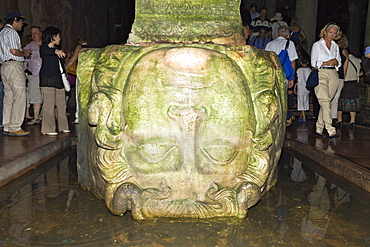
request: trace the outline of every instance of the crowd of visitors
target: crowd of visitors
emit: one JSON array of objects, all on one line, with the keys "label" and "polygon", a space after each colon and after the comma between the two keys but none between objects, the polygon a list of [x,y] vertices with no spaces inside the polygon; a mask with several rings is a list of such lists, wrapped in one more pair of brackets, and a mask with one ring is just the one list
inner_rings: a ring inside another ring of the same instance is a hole
[{"label": "crowd of visitors", "polygon": [[[319,35],[320,39],[313,44],[310,56],[306,51],[307,35],[299,25],[297,17],[292,17],[289,27],[282,14],[277,11],[271,20],[267,19],[267,9],[264,7],[260,8],[259,15],[256,15],[257,4],[250,4],[250,14],[257,17],[252,18],[251,23],[243,23],[246,30],[250,30],[251,35],[246,35],[247,38],[246,43],[260,49],[264,49],[268,51],[274,51],[279,57],[283,50],[287,50],[291,61],[291,65],[295,71],[294,88],[294,92],[297,96],[295,105],[291,92],[292,83],[287,82],[288,102],[293,101],[289,107],[296,106],[299,112],[298,121],[304,123],[308,121],[308,113],[311,101],[313,108],[310,119],[316,122],[316,136],[323,137],[336,138],[340,136],[335,129],[343,126],[343,113],[349,113],[350,120],[346,127],[351,128],[355,128],[356,115],[360,110],[360,105],[358,87],[359,78],[363,73],[360,59],[353,56],[348,49],[348,40],[346,35],[342,33],[339,26],[334,23],[329,23],[322,28]],[[308,87],[306,84],[308,78],[314,69],[318,76],[316,87]],[[295,118],[288,110],[286,127],[291,125]],[[284,46],[282,41],[287,39],[293,42],[293,47],[288,48]],[[367,58],[370,76],[370,46],[365,52]],[[282,63],[285,72],[287,73],[286,66]]]},{"label": "crowd of visitors", "polygon": [[[27,18],[14,10],[7,13],[5,24],[0,18],[0,62],[1,66],[0,85],[0,127],[3,128],[3,135],[20,137],[29,135],[29,132],[21,128],[22,124],[32,125],[41,124],[41,133],[47,135],[53,136],[57,135],[61,132],[66,133],[70,132],[67,118],[66,91],[70,84],[68,81],[63,79],[66,74],[66,70],[64,66],[66,54],[60,47],[61,33],[58,28],[51,26],[47,27],[43,30],[38,26],[31,26],[30,30],[31,32],[23,42],[25,46],[23,47],[18,31],[22,31],[23,21]],[[71,76],[71,82],[76,79],[75,67],[76,67],[78,53],[81,48],[87,47],[87,38],[82,38],[67,66],[74,69]],[[75,123],[79,123],[76,119]]]},{"label": "crowd of visitors", "polygon": [[[316,121],[316,136],[325,137],[325,129],[329,138],[335,138],[340,136],[335,127],[343,127],[343,113],[349,113],[350,121],[347,127],[354,128],[356,120],[356,113],[360,111],[358,84],[359,78],[363,73],[360,59],[351,55],[348,49],[348,39],[341,31],[339,26],[334,23],[329,23],[322,28],[319,40],[313,44],[310,57],[304,50],[304,44],[307,40],[307,35],[300,26],[296,17],[292,18],[289,26],[280,12],[275,13],[271,20],[267,18],[267,9],[264,5],[258,11],[257,4],[253,3],[248,7],[244,6],[242,0],[241,15],[247,44],[263,49],[274,52],[278,55],[286,49],[292,68],[295,73],[295,79],[287,79],[287,90],[292,90],[297,96],[297,109],[300,113],[298,121],[304,123],[308,121],[309,95],[314,109],[311,118]],[[0,18],[0,62],[1,66],[0,85],[0,126],[3,130],[3,135],[14,136],[26,136],[30,133],[22,129],[22,125],[26,119],[28,125],[41,124],[41,134],[56,135],[60,132],[69,132],[66,109],[66,87],[63,81],[63,74],[67,74],[71,85],[77,85],[76,68],[79,50],[88,47],[86,37],[80,36],[78,45],[65,63],[66,54],[60,49],[61,33],[57,27],[48,27],[43,30],[38,26],[31,26],[28,44],[22,48],[21,38],[17,32],[22,30],[23,21],[27,18],[15,11],[9,11],[4,24]],[[314,87],[306,87],[306,82],[312,70],[318,70],[318,85]],[[287,117],[287,127],[296,119],[295,118],[288,110]],[[370,48],[365,50],[365,56],[370,58]],[[78,111],[74,123],[78,123]]]}]

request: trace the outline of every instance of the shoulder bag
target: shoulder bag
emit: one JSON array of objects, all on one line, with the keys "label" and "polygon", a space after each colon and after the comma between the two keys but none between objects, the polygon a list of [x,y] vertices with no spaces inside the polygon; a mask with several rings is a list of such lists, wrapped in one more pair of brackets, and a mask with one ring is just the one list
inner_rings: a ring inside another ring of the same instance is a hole
[{"label": "shoulder bag", "polygon": [[313,69],[308,77],[306,82],[306,86],[309,87],[313,88],[317,86],[319,84],[318,69]]}]

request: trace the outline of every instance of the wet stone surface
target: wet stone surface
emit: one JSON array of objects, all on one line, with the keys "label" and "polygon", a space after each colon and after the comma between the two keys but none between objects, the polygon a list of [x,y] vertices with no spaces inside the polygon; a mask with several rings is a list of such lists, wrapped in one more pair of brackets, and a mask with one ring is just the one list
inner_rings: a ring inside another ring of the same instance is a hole
[{"label": "wet stone surface", "polygon": [[368,246],[370,242],[370,209],[367,194],[353,196],[345,190],[347,186],[341,187],[331,182],[330,177],[319,175],[286,152],[282,156],[279,166],[279,176],[278,183],[271,191],[264,195],[259,203],[249,210],[248,217],[240,221],[204,221],[178,222],[174,220],[158,220],[154,222],[139,222],[132,219],[129,212],[122,217],[110,214],[103,201],[96,199],[90,192],[80,189],[77,179],[75,162],[77,153],[67,153],[38,168],[32,173],[8,186],[0,188],[0,246]]}]

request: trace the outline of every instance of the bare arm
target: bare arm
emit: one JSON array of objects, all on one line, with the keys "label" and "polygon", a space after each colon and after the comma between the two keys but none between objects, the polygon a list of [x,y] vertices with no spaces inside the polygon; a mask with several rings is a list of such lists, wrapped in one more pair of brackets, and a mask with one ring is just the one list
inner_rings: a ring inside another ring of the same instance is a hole
[{"label": "bare arm", "polygon": [[55,52],[55,53],[59,58],[63,58],[67,55],[61,50],[56,49]]},{"label": "bare arm", "polygon": [[73,55],[67,62],[65,66],[66,70],[67,69],[77,60],[80,49],[81,51],[82,46],[80,45],[78,45],[75,49]]},{"label": "bare arm", "polygon": [[348,50],[344,49],[343,48],[342,53],[346,58],[346,60],[344,62],[343,66],[344,78],[345,78],[347,73],[349,61],[349,54]]},{"label": "bare arm", "polygon": [[302,36],[301,42],[307,39],[307,36],[303,30],[303,29],[300,28],[300,32],[301,38]]},{"label": "bare arm", "polygon": [[296,68],[296,60],[292,60],[294,61],[291,61],[292,66],[295,72]]},{"label": "bare arm", "polygon": [[15,56],[22,57],[27,57],[31,55],[31,51],[30,49],[26,49],[22,51],[21,51],[18,49],[10,49],[10,53]]}]

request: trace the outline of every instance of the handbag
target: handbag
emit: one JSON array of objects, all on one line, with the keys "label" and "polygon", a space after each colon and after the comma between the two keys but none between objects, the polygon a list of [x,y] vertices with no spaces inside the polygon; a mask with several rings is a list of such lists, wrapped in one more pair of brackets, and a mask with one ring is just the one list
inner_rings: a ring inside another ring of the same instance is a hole
[{"label": "handbag", "polygon": [[306,82],[306,86],[309,87],[313,88],[317,86],[319,84],[318,69],[313,69],[308,77]]},{"label": "handbag", "polygon": [[69,92],[71,89],[70,84],[69,82],[66,74],[63,70],[62,66],[60,62],[60,59],[59,62],[59,68],[61,73],[62,79],[64,86],[66,92]]}]

